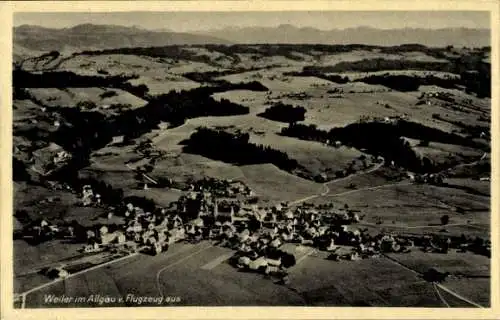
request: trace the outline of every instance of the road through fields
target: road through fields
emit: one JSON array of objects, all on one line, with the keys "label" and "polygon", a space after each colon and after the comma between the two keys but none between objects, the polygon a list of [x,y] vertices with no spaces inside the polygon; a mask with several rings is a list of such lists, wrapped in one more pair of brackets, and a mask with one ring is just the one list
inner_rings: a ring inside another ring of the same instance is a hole
[{"label": "road through fields", "polygon": [[[323,182],[322,188],[324,191],[319,192],[319,193],[290,202],[290,205],[296,205],[303,202],[307,201],[323,196],[332,196],[340,195],[342,194],[330,195],[327,194],[331,191],[328,185],[331,184],[338,183],[345,180],[350,179],[356,176],[368,174],[377,170],[383,166],[385,162],[377,163],[374,167],[369,169],[365,171],[360,172],[341,178],[337,179],[324,183]],[[356,191],[360,191],[365,190],[367,189],[361,189],[357,190],[353,190]]]}]

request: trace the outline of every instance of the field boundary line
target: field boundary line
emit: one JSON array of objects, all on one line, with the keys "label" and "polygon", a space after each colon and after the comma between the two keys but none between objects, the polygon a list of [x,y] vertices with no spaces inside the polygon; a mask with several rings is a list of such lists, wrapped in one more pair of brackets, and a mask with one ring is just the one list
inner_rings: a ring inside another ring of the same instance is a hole
[{"label": "field boundary line", "polygon": [[181,259],[174,262],[164,267],[157,272],[156,277],[156,285],[159,293],[162,298],[163,296],[163,292],[161,291],[160,278],[161,273],[166,270],[180,263],[185,261],[194,256],[214,246],[210,243],[208,246],[194,252],[186,256]]},{"label": "field boundary line", "polygon": [[[179,251],[173,253],[169,256],[167,258],[169,259],[177,256],[192,248],[192,247],[187,246],[183,246]],[[119,276],[115,276],[114,278],[120,280],[125,277],[134,272],[134,270],[123,273],[122,272]],[[166,251],[165,254],[168,254],[168,251]]]},{"label": "field boundary line", "polygon": [[379,163],[373,167],[365,171],[360,172],[352,174],[342,178],[332,180],[323,184],[330,184],[337,183],[350,178],[366,174],[368,174],[377,170],[381,168],[385,163],[385,161],[380,163]]},{"label": "field boundary line", "polygon": [[[158,182],[146,174],[145,173],[141,173],[142,176],[151,182],[155,184],[158,184]],[[126,167],[133,171],[137,170],[136,169],[132,167],[131,167],[129,163],[125,163]]]},{"label": "field boundary line", "polygon": [[[434,283],[433,284],[443,290],[457,298],[479,308],[484,308],[484,307],[464,297],[450,289],[439,283],[432,282]],[[400,266],[414,273],[422,276],[423,274],[422,273],[417,271],[410,268],[393,258],[385,254],[381,254],[387,258],[395,264]]]},{"label": "field boundary line", "polygon": [[324,189],[326,190],[320,193],[317,193],[307,197],[295,200],[289,203],[292,205],[295,205],[315,198],[332,196],[334,195],[327,195],[330,191],[329,185],[332,184],[340,182],[344,180],[352,178],[358,176],[368,174],[375,171],[379,169],[383,166],[385,162],[381,162],[383,163],[379,163],[375,166],[365,171],[360,172],[341,178],[326,182],[322,184],[322,188],[326,188]]},{"label": "field boundary line", "polygon": [[447,302],[443,297],[439,291],[438,286],[437,288],[436,283],[433,283],[433,286],[440,300],[449,308],[450,308],[450,306]]},{"label": "field boundary line", "polygon": [[312,249],[309,251],[296,261],[296,265],[295,263],[294,267],[298,265],[307,258],[307,257],[316,252],[316,249]]},{"label": "field boundary line", "polygon": [[59,278],[55,280],[36,287],[21,293],[21,297],[24,297],[22,301],[25,301],[28,294],[38,291],[44,288],[55,284],[69,279],[81,274],[95,270],[114,263],[130,258],[139,254],[139,253],[136,252],[117,259],[112,260],[92,267],[69,275],[65,278]]},{"label": "field boundary line", "polygon": [[207,270],[211,270],[230,258],[235,254],[231,252],[230,252],[217,257],[207,263],[201,267],[199,268],[202,269]]},{"label": "field boundary line", "polygon": [[349,194],[365,191],[369,191],[374,190],[385,188],[393,186],[404,186],[411,185],[414,183],[408,182],[399,182],[397,183],[393,183],[381,185],[373,187],[368,187],[360,189],[352,190],[335,194],[330,195],[326,195],[323,197],[330,197],[343,196]]},{"label": "field boundary line", "polygon": [[483,306],[476,303],[464,297],[450,289],[441,284],[437,283],[436,286],[443,290],[459,299],[468,303],[476,307],[480,308],[484,308]]}]

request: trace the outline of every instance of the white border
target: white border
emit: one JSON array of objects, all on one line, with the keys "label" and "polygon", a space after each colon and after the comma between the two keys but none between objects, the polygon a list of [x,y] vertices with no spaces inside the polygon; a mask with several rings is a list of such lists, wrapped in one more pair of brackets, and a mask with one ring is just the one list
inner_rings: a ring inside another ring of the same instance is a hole
[{"label": "white border", "polygon": [[[119,318],[146,319],[156,318],[181,319],[328,319],[332,318],[355,319],[500,319],[499,304],[499,258],[498,203],[499,195],[498,178],[499,144],[498,140],[499,120],[498,108],[499,104],[499,64],[498,55],[500,35],[498,31],[500,1],[371,1],[180,1],[134,1],[28,2],[8,2],[0,3],[2,28],[0,34],[3,55],[0,61],[2,112],[0,116],[0,148],[2,159],[0,168],[1,216],[1,276],[2,318],[11,319],[52,319],[56,318],[107,319]],[[12,305],[13,279],[12,260],[12,183],[11,178],[12,126],[11,70],[12,60],[12,16],[14,12],[75,12],[84,11],[88,12],[161,11],[322,11],[326,10],[339,11],[424,11],[433,10],[456,11],[491,11],[492,47],[492,77],[493,81],[492,100],[492,198],[491,209],[492,243],[493,249],[491,263],[492,307],[488,309],[443,309],[421,308],[334,308],[312,307],[257,307],[191,308],[187,307],[157,308],[108,308],[13,310]]]}]

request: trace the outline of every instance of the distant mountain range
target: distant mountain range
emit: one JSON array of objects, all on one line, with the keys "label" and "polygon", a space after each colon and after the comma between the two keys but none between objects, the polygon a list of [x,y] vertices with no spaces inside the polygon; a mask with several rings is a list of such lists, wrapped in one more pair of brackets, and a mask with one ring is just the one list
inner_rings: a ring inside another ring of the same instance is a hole
[{"label": "distant mountain range", "polygon": [[235,43],[306,43],[310,44],[314,43],[331,44],[360,44],[390,46],[411,43],[416,43],[428,46],[446,46],[450,45],[457,46],[475,47],[490,46],[490,30],[486,29],[453,28],[439,29],[378,29],[367,27],[361,27],[345,29],[341,30],[337,29],[325,31],[309,27],[301,28],[286,24],[275,27],[263,27],[225,28],[223,29],[197,33],[203,35],[221,38],[228,40]]},{"label": "distant mountain range", "polygon": [[214,43],[219,44],[229,43],[229,41],[206,35],[201,35],[168,31],[154,31],[142,29],[135,27],[130,27],[111,25],[82,24],[70,28],[58,29],[46,28],[38,26],[24,25],[14,28],[13,40],[15,44],[31,50],[44,51],[59,50],[57,51],[91,50],[106,49],[126,47],[148,47],[155,46]]},{"label": "distant mountain range", "polygon": [[130,27],[111,25],[82,24],[69,28],[55,29],[29,25],[24,25],[14,28],[14,44],[29,50],[42,51],[68,51],[93,50],[126,47],[143,47],[194,44],[266,43],[299,43],[391,45],[398,45],[408,43],[416,43],[428,46],[445,46],[449,45],[458,46],[477,47],[490,45],[490,30],[484,29],[476,29],[456,28],[432,30],[428,29],[398,29],[384,30],[365,27],[326,31],[308,27],[301,28],[290,25],[281,25],[277,27],[262,27],[228,28],[203,32],[180,33],[165,29],[159,30],[147,30],[136,27]]}]

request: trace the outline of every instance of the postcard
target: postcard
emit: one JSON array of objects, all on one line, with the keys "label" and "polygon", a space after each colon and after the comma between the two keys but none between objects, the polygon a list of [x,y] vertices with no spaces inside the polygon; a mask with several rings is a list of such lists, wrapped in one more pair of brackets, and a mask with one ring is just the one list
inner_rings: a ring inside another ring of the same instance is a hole
[{"label": "postcard", "polygon": [[498,193],[495,162],[498,151],[498,4],[493,1],[414,2],[258,1],[33,2],[2,3],[3,32],[2,91],[2,302],[5,318],[171,318],[222,319],[411,318],[488,319],[498,317]]}]

